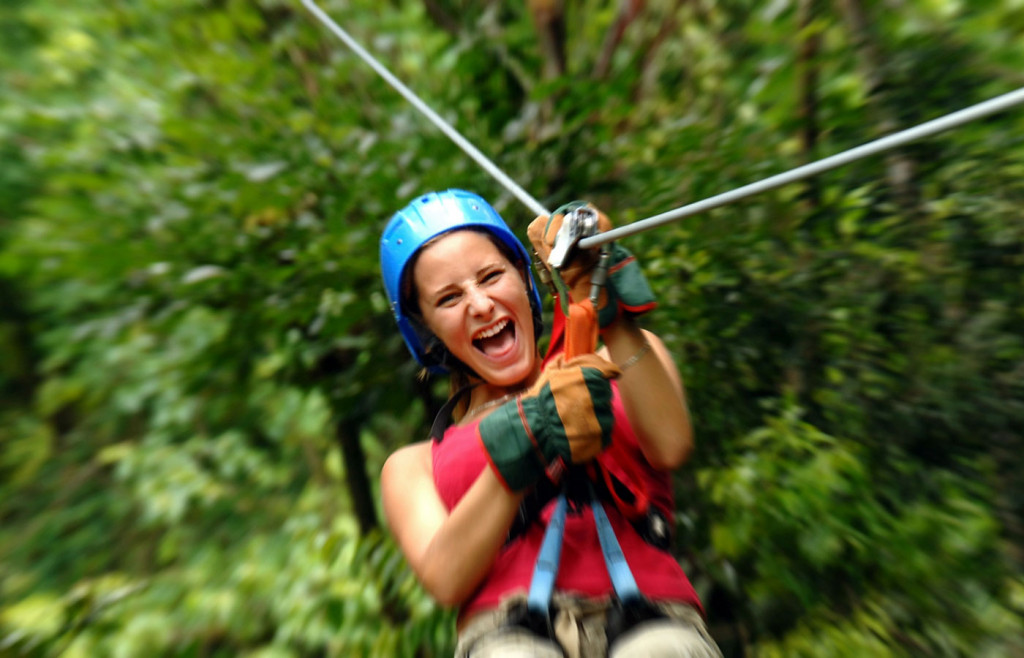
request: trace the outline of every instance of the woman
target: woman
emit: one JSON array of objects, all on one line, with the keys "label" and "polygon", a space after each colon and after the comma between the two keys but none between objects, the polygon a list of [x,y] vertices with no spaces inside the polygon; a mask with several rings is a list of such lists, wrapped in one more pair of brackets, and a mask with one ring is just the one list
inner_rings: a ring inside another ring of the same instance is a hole
[{"label": "woman", "polygon": [[[684,573],[665,548],[643,538],[637,528],[644,524],[610,504],[604,505],[640,590],[658,612],[650,619],[610,635],[608,615],[615,599],[589,509],[570,514],[565,526],[563,555],[556,582],[549,632],[537,634],[518,623],[552,505],[535,494],[551,482],[549,462],[590,463],[599,452],[613,484],[619,475],[663,517],[671,513],[670,470],[680,465],[692,450],[692,435],[680,376],[659,338],[638,328],[629,314],[612,313],[601,330],[602,352],[566,362],[555,345],[543,363],[536,345],[541,327],[541,301],[529,269],[529,253],[485,200],[465,191],[450,190],[418,198],[392,218],[381,240],[382,269],[389,298],[403,338],[416,359],[430,371],[451,373],[453,426],[435,428],[437,437],[401,448],[388,458],[382,473],[383,504],[389,526],[422,585],[442,605],[460,607],[458,656],[568,655],[653,656],[720,656],[705,629],[700,603]],[[539,254],[548,253],[562,215],[537,218],[530,230]],[[577,422],[557,410],[569,398],[612,422]],[[569,284],[574,291],[589,288],[589,268],[578,266]],[[521,522],[531,500],[540,511]]]}]

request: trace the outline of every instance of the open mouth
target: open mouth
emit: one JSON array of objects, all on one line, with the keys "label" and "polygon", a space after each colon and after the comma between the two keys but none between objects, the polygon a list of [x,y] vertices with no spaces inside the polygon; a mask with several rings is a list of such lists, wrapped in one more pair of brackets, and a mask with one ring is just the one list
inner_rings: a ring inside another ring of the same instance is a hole
[{"label": "open mouth", "polygon": [[504,353],[515,344],[515,323],[508,319],[504,319],[478,332],[471,341],[474,346],[488,356],[495,357]]}]

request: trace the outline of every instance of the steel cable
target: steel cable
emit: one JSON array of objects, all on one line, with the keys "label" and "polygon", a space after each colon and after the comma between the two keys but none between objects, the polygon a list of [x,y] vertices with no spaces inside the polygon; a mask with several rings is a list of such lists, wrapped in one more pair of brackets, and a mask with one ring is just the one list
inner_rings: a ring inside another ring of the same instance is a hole
[{"label": "steel cable", "polygon": [[944,116],[825,158],[712,197],[580,240],[580,248],[590,248],[708,210],[732,203],[745,198],[792,183],[941,132],[1024,103],[1024,87]]},{"label": "steel cable", "polygon": [[458,146],[487,172],[537,215],[549,215],[549,211],[531,195],[508,176],[454,128],[434,111],[357,42],[311,0],[301,0],[307,9],[351,49],[358,56],[452,140]]},{"label": "steel cable", "polygon": [[[913,142],[1011,108],[1024,103],[1024,87],[916,126],[738,188],[580,240],[580,248],[591,248],[709,210],[733,203],[748,197],[780,187]],[[308,10],[415,107],[488,173],[537,215],[550,215],[549,211],[532,196],[508,176],[379,62],[311,0],[301,0]]]}]

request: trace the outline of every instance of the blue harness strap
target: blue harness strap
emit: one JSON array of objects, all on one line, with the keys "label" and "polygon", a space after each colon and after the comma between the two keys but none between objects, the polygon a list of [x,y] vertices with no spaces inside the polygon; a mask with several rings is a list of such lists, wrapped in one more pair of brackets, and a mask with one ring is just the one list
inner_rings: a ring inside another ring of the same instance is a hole
[{"label": "blue harness strap", "polygon": [[[568,503],[564,492],[557,497],[555,508],[544,535],[532,578],[526,606],[530,612],[547,617],[550,613],[550,605],[560,561]],[[616,594],[619,600],[624,603],[639,601],[642,597],[603,506],[590,488],[590,503],[604,560]]]},{"label": "blue harness strap", "polygon": [[602,503],[596,497],[591,490],[592,496],[591,505],[606,567],[612,582],[614,590],[619,599],[624,603],[632,602],[641,598],[641,594],[612,528]]},{"label": "blue harness strap", "polygon": [[539,553],[532,578],[527,601],[527,607],[532,612],[548,616],[555,581],[559,567],[568,502],[564,492],[556,499],[556,505],[543,538],[541,549]]}]

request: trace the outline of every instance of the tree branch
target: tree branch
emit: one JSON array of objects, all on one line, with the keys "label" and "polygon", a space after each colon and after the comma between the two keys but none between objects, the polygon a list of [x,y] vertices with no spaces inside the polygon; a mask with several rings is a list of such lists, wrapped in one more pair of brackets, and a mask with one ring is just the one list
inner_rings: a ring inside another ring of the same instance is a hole
[{"label": "tree branch", "polygon": [[566,71],[566,64],[565,41],[566,35],[564,9],[562,0],[529,0],[529,7],[538,37],[541,52],[544,58],[543,71],[544,79],[551,79],[563,75]]},{"label": "tree branch", "polygon": [[676,0],[666,19],[662,21],[657,32],[639,60],[639,67],[636,77],[637,82],[633,89],[632,96],[634,102],[639,102],[643,94],[643,89],[647,87],[650,82],[650,71],[654,64],[655,58],[659,49],[678,28],[677,13],[688,0]]},{"label": "tree branch", "polygon": [[[867,82],[869,111],[876,117],[877,132],[882,135],[890,134],[900,129],[900,123],[888,108],[883,53],[875,39],[866,9],[861,0],[842,0],[840,5],[859,60],[861,72]],[[918,167],[913,159],[901,150],[892,150],[886,157],[886,173],[888,182],[900,204],[906,209],[912,208],[917,197],[912,184]]]},{"label": "tree branch", "polygon": [[435,0],[423,0],[424,7],[429,17],[441,28],[446,32],[453,36],[458,36],[460,31],[460,26],[457,20],[450,14]]},{"label": "tree branch", "polygon": [[[818,75],[817,55],[820,49],[820,33],[813,25],[817,12],[816,0],[800,0],[798,8],[798,30],[802,37],[798,57],[798,68],[800,72],[798,82],[801,149],[804,162],[808,163],[817,159],[817,149],[820,132],[818,122],[818,99],[817,95]],[[814,209],[820,204],[820,190],[817,176],[806,180],[807,200]]]},{"label": "tree branch", "polygon": [[622,0],[615,20],[606,34],[593,73],[594,79],[604,79],[609,72],[614,53],[621,41],[627,28],[645,7],[645,0]]},{"label": "tree branch", "polygon": [[336,425],[336,439],[341,450],[345,468],[345,477],[355,513],[359,523],[361,535],[365,536],[379,526],[373,498],[371,485],[366,469],[366,456],[360,441],[362,420],[349,416],[338,421]]}]

